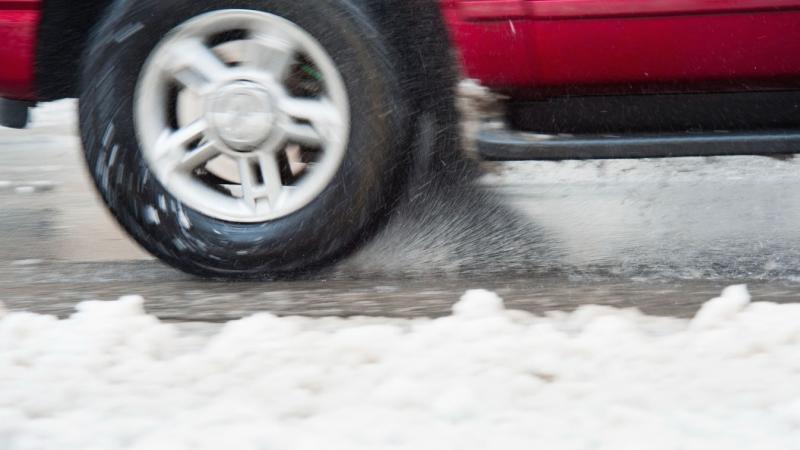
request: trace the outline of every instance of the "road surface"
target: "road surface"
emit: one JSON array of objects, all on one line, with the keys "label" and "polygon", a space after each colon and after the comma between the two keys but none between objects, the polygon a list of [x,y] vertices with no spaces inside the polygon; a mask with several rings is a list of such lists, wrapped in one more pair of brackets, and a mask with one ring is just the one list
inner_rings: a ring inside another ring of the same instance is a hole
[{"label": "road surface", "polygon": [[8,308],[67,316],[76,302],[91,299],[110,300],[125,294],[143,294],[149,311],[165,319],[223,321],[266,310],[288,315],[436,316],[445,314],[465,289],[480,287],[497,290],[511,307],[533,311],[568,310],[587,303],[637,307],[655,315],[692,316],[699,305],[729,284],[748,283],[755,299],[790,303],[800,297],[800,162],[790,158],[741,157],[583,162],[539,162],[486,165],[487,174],[472,185],[432,193],[421,189],[377,239],[360,252],[328,271],[291,282],[228,283],[195,279],[167,267],[149,257],[125,236],[103,209],[85,174],[77,136],[73,102],[63,101],[38,107],[31,130],[0,130],[0,299]]}]

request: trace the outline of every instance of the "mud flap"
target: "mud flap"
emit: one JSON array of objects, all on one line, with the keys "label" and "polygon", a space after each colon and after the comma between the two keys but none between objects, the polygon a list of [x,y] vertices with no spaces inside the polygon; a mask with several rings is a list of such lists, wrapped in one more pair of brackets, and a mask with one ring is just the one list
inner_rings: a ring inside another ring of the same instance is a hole
[{"label": "mud flap", "polygon": [[29,120],[29,109],[34,103],[27,101],[15,100],[0,98],[0,126],[19,129],[26,128]]}]

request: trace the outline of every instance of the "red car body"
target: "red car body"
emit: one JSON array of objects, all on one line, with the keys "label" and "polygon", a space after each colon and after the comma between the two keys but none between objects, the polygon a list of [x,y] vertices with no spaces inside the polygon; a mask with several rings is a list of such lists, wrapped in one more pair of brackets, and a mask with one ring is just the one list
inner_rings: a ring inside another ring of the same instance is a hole
[{"label": "red car body", "polygon": [[442,5],[454,39],[459,48],[467,74],[488,86],[527,95],[548,95],[552,93],[578,93],[673,92],[767,88],[780,88],[797,85],[800,78],[800,0],[445,0]]},{"label": "red car body", "polygon": [[[459,52],[467,75],[492,88],[523,97],[537,97],[563,94],[669,92],[775,89],[798,86],[800,82],[800,0],[441,0],[442,11]],[[42,0],[0,0],[0,96],[29,100],[36,100],[35,61]]]},{"label": "red car body", "polygon": [[38,25],[40,20],[41,0],[1,0],[0,6],[0,49],[0,97],[7,97],[19,99],[33,100],[36,96],[35,81],[35,67]]}]

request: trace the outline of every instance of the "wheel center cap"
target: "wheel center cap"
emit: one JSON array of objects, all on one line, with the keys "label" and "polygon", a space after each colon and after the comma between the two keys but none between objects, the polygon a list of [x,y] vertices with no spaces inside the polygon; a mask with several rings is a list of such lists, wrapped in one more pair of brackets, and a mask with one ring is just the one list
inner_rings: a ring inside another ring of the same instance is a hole
[{"label": "wheel center cap", "polygon": [[237,81],[226,85],[213,95],[208,105],[208,114],[210,121],[218,136],[232,149],[236,151],[251,151],[257,147],[266,140],[273,128],[276,116],[271,97],[267,91],[256,83],[244,81]]}]

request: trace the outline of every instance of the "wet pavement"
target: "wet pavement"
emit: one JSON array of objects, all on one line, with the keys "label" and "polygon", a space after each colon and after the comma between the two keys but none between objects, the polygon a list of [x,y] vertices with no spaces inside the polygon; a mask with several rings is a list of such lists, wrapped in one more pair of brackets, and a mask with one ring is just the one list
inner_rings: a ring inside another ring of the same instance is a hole
[{"label": "wet pavement", "polygon": [[487,165],[487,173],[474,187],[428,195],[404,207],[382,234],[362,251],[326,272],[292,282],[228,283],[195,279],[160,264],[127,239],[102,207],[85,174],[75,129],[74,103],[58,102],[37,109],[32,130],[0,130],[0,300],[10,309],[65,315],[82,299],[111,299],[131,293],[146,296],[148,310],[166,319],[223,321],[267,309],[281,314],[414,316],[445,314],[464,289],[479,287],[497,290],[512,307],[539,312],[570,309],[588,303],[638,307],[653,314],[687,316],[727,284],[748,282],[757,300],[788,302],[800,297],[800,160],[756,157],[683,158],[671,160],[512,163]]}]

